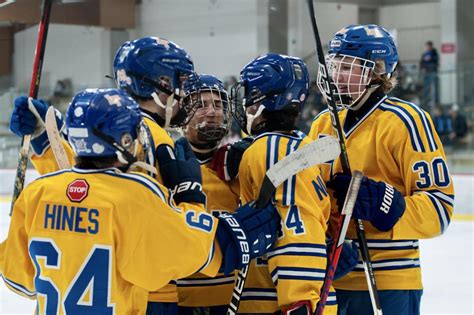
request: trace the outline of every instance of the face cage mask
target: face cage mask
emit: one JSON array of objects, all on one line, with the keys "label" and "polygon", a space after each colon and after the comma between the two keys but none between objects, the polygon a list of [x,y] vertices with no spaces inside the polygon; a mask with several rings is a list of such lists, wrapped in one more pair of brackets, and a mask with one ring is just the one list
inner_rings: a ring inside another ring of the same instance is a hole
[{"label": "face cage mask", "polygon": [[252,135],[252,124],[255,119],[260,116],[265,108],[265,106],[261,104],[258,106],[257,111],[253,114],[248,113],[248,108],[257,104],[260,103],[267,98],[267,94],[253,96],[250,100],[245,97],[245,87],[243,82],[238,82],[232,87],[231,92],[231,113],[234,118],[242,129],[249,135]]},{"label": "face cage mask", "polygon": [[[335,99],[336,105],[347,108],[358,109],[362,104],[361,100],[370,86],[370,82],[372,78],[375,62],[367,59],[346,55],[330,54],[326,56],[326,63],[328,71],[328,75],[331,79],[334,87],[333,94]],[[329,95],[329,91],[327,91],[327,82],[324,75],[324,70],[321,64],[318,72],[317,85],[323,95],[327,99]]]},{"label": "face cage mask", "polygon": [[191,117],[187,128],[193,128],[197,130],[198,140],[208,143],[219,143],[227,133],[230,127],[229,102],[227,93],[215,88],[206,88],[197,92],[191,93],[185,98],[184,105],[189,111]]},{"label": "face cage mask", "polygon": [[[113,138],[107,135],[100,130],[95,128],[93,129],[93,133],[98,137],[109,145],[115,148],[118,161],[127,165],[125,171],[132,171],[138,168],[141,168],[152,174],[157,174],[157,171],[154,165],[153,151],[151,147],[151,135],[148,128],[142,120],[137,127],[137,139],[132,140],[130,133],[124,133],[121,137],[121,144],[117,143]],[[133,153],[129,150],[133,149]]]}]

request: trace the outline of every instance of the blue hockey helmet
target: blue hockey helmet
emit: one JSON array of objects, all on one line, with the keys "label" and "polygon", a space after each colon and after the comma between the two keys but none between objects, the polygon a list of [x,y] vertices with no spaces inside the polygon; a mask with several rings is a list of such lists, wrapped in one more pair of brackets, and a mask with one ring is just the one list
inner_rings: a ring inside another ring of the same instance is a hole
[{"label": "blue hockey helmet", "polygon": [[198,140],[207,143],[215,144],[223,138],[229,129],[230,120],[229,103],[229,99],[228,94],[221,80],[213,75],[205,74],[200,74],[194,73],[184,84],[185,97],[183,103],[187,110],[190,121],[186,128],[193,128],[197,130]]},{"label": "blue hockey helmet", "polygon": [[123,163],[133,163],[133,157],[127,150],[132,149],[132,145],[140,136],[140,127],[142,124],[142,120],[138,104],[124,91],[116,89],[86,89],[78,93],[72,100],[67,110],[66,120],[68,140],[77,156],[82,157],[118,157]]},{"label": "blue hockey helmet", "polygon": [[[309,72],[304,62],[300,58],[276,54],[265,54],[253,60],[244,67],[240,75],[240,81],[232,88],[231,103],[231,108],[232,114],[240,126],[250,134],[253,120],[264,111],[280,111],[290,106],[297,106],[298,110],[301,111],[308,95],[309,83]],[[245,110],[254,105],[259,105],[256,113],[252,115]]]},{"label": "blue hockey helmet", "polygon": [[170,95],[177,89],[181,89],[184,80],[193,73],[194,69],[193,61],[188,53],[176,44],[171,41],[162,38],[154,37],[145,37],[139,39],[125,42],[118,50],[114,59],[114,74],[118,87],[127,91],[130,95],[145,98],[151,98],[153,93],[159,91],[164,92]]},{"label": "blue hockey helmet", "polygon": [[[328,73],[334,84],[334,96],[337,105],[354,109],[360,108],[368,97],[381,85],[381,78],[384,77],[389,80],[395,70],[398,60],[398,55],[396,46],[393,37],[383,28],[373,24],[368,25],[350,25],[338,31],[333,37],[329,43],[329,50],[326,58],[326,62],[328,69]],[[327,97],[327,84],[323,69],[319,68],[317,84],[323,95]]]},{"label": "blue hockey helmet", "polygon": [[373,61],[382,60],[384,63],[384,73],[393,73],[396,67],[398,60],[398,55],[396,45],[394,39],[388,31],[382,27],[373,24],[367,25],[350,25],[338,31],[329,42],[329,54],[346,55],[368,60]]}]

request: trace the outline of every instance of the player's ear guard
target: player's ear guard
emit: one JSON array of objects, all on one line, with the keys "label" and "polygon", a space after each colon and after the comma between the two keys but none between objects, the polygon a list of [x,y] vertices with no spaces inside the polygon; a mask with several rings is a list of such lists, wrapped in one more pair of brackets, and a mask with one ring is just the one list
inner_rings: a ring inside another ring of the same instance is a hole
[{"label": "player's ear guard", "polygon": [[[353,212],[353,216],[358,219],[367,220],[376,228],[381,231],[389,231],[398,221],[405,211],[406,205],[404,198],[398,190],[389,184],[364,177],[360,188]],[[341,211],[351,178],[352,176],[338,173],[327,183],[327,187],[334,190],[334,196],[337,200],[337,205]]]},{"label": "player's ear guard", "polygon": [[165,186],[172,190],[174,202],[178,204],[182,202],[206,204],[206,197],[202,190],[202,177],[199,163],[194,154],[189,144],[185,138],[181,138],[176,141],[174,151],[169,145],[163,144],[156,149],[156,156],[158,160],[160,172]]},{"label": "player's ear guard", "polygon": [[269,251],[276,240],[281,220],[277,210],[270,201],[263,209],[254,209],[252,202],[240,207],[233,214],[223,214],[218,217],[219,221],[216,233],[216,237],[223,254],[223,261],[220,269],[227,275],[236,269],[240,269],[245,265],[249,263],[251,259],[261,256]]}]

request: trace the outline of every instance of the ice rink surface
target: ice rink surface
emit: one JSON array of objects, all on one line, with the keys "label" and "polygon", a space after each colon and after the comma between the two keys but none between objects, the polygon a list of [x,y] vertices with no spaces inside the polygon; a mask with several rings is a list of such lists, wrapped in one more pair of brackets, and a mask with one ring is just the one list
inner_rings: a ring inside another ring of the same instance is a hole
[{"label": "ice rink surface", "polygon": [[[474,253],[473,188],[474,176],[460,176],[455,178],[456,196],[455,211],[456,215],[445,234],[438,238],[420,241],[422,274],[423,274],[424,291],[422,301],[422,314],[474,314]],[[0,279],[0,315],[15,314],[30,314],[34,312],[35,302],[24,298],[10,291]],[[8,231],[10,202],[4,197],[0,204],[0,240],[5,240]]]}]

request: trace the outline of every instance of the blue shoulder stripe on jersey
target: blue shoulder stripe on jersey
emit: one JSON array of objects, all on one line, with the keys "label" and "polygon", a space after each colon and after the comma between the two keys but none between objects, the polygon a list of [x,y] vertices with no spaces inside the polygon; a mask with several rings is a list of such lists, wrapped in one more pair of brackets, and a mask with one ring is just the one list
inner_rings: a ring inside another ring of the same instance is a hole
[{"label": "blue shoulder stripe on jersey", "polygon": [[60,170],[50,173],[48,173],[39,177],[35,179],[35,181],[38,180],[45,178],[56,176],[67,172],[71,172],[71,169],[62,169],[64,170]]},{"label": "blue shoulder stripe on jersey", "polygon": [[[283,184],[283,197],[282,201],[283,205],[287,205],[286,206],[295,204],[295,193],[296,175],[292,175],[291,180],[286,180]],[[297,150],[301,142],[301,140],[297,141],[291,138],[288,142],[285,156],[286,156]]]},{"label": "blue shoulder stripe on jersey", "polygon": [[433,135],[433,129],[426,116],[426,114],[420,107],[415,104],[396,98],[392,97],[386,101],[389,102],[389,103],[396,106],[396,104],[392,103],[392,101],[399,102],[404,104],[410,107],[416,111],[423,125],[425,132],[426,135],[428,139],[428,142],[430,149],[431,152],[436,151],[438,148]]},{"label": "blue shoulder stripe on jersey", "polygon": [[[389,270],[398,270],[403,269],[420,268],[419,258],[412,259],[408,258],[403,259],[390,259],[384,260],[372,261],[372,264],[374,271]],[[353,271],[360,272],[364,272],[362,261],[359,261]]]},{"label": "blue shoulder stripe on jersey", "polygon": [[295,267],[290,267],[278,266],[271,272],[272,280],[276,287],[279,280],[300,280],[319,281],[323,281],[325,276],[326,270],[317,268]]},{"label": "blue shoulder stripe on jersey", "polygon": [[292,243],[294,244],[289,244],[282,246],[274,248],[269,252],[267,254],[268,259],[278,256],[307,256],[326,257],[326,246],[324,245],[308,243]]},{"label": "blue shoulder stripe on jersey", "polygon": [[430,190],[424,191],[426,190],[419,190],[415,192],[428,192],[432,195],[437,198],[441,201],[447,204],[452,207],[454,207],[454,195],[448,194],[445,193],[439,190],[433,189],[434,190]]},{"label": "blue shoulder stripe on jersey", "polygon": [[[368,248],[372,250],[409,250],[418,249],[419,247],[419,241],[417,240],[382,240],[368,239],[367,242]],[[359,247],[359,243],[356,241],[355,243],[357,247]]]},{"label": "blue shoulder stripe on jersey", "polygon": [[399,106],[387,104],[388,103],[382,103],[378,108],[385,111],[389,111],[397,115],[402,121],[406,126],[409,132],[410,137],[412,145],[414,150],[418,152],[426,152],[421,137],[414,119],[407,110]]},{"label": "blue shoulder stripe on jersey", "polygon": [[36,293],[37,292],[28,290],[26,287],[11,280],[7,278],[2,274],[1,276],[6,284],[13,290],[32,298],[36,297]]},{"label": "blue shoulder stripe on jersey", "polygon": [[245,287],[247,288],[244,288],[242,293],[241,300],[258,300],[273,301],[277,301],[277,294],[276,289],[272,288],[273,289],[255,288],[251,288]]},{"label": "blue shoulder stripe on jersey", "polygon": [[156,183],[154,183],[144,176],[138,174],[120,173],[115,173],[111,171],[107,171],[102,174],[106,174],[110,176],[127,179],[141,184],[149,189],[162,200],[166,203],[168,202],[165,197],[164,193]]},{"label": "blue shoulder stripe on jersey", "polygon": [[255,141],[258,139],[265,137],[273,136],[277,136],[290,139],[298,140],[302,140],[306,135],[302,132],[298,130],[293,130],[291,134],[275,132],[266,132],[259,135],[254,138],[254,142]]},{"label": "blue shoulder stripe on jersey", "polygon": [[440,223],[440,227],[441,229],[440,234],[443,234],[450,223],[450,218],[449,213],[443,204],[439,201],[437,197],[426,191],[420,191],[420,193],[422,193],[426,194],[432,203],[437,212]]}]

